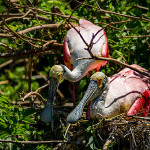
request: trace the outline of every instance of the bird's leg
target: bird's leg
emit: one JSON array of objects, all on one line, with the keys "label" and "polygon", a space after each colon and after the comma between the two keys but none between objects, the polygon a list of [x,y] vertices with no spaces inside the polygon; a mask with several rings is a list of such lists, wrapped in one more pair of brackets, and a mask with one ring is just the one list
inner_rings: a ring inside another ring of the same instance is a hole
[{"label": "bird's leg", "polygon": [[76,107],[76,103],[75,92],[75,83],[71,82],[71,89],[73,101],[73,107],[75,108]]}]

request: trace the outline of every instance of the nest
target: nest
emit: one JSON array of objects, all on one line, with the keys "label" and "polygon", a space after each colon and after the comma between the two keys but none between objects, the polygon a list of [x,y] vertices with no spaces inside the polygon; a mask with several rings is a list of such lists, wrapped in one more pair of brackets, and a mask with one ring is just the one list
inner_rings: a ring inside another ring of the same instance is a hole
[{"label": "nest", "polygon": [[116,149],[123,150],[150,150],[150,118],[146,117],[131,116],[129,117],[125,116],[123,116],[118,117],[109,119],[105,119],[89,121],[84,118],[80,119],[77,123],[73,124],[70,124],[70,126],[67,130],[66,139],[68,142],[68,144],[65,144],[65,149],[98,149],[109,150],[107,149],[116,150]]}]

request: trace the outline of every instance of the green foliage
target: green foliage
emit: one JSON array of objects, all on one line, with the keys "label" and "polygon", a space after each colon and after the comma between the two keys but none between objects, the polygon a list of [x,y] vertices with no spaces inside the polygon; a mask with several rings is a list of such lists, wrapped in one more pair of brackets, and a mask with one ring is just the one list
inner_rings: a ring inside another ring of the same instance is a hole
[{"label": "green foliage", "polygon": [[[28,93],[29,87],[27,78],[29,69],[27,57],[22,56],[19,58],[4,58],[0,59],[0,65],[12,59],[12,63],[0,68],[1,73],[0,77],[0,81],[6,81],[5,84],[0,84],[0,93],[5,96],[0,96],[0,139],[21,141],[26,140],[51,140],[63,138],[61,127],[54,133],[50,130],[50,125],[48,124],[44,125],[38,122],[39,118],[39,112],[31,108],[24,109],[20,106],[16,106],[12,103],[18,103],[20,96],[19,97],[20,92]],[[88,5],[82,5],[76,9],[77,4],[75,0],[74,0],[69,4],[70,0],[39,0],[38,7],[35,0],[33,5],[35,6],[47,12],[51,12],[52,6],[58,7],[65,15],[69,15],[73,12],[73,16],[76,16],[78,19],[83,18],[88,20],[102,27],[113,22],[128,21],[124,23],[112,24],[115,28],[110,26],[104,29],[107,35],[108,39],[110,55],[113,58],[129,64],[133,64],[135,63],[149,70],[150,68],[150,53],[146,40],[150,43],[150,38],[140,38],[136,37],[132,38],[123,38],[123,36],[128,36],[149,35],[150,31],[150,22],[133,19],[109,13],[100,13],[95,7],[97,6],[94,0],[89,0],[84,3]],[[97,1],[102,9],[126,15],[130,15],[138,17],[145,17],[150,19],[150,10],[141,9],[134,6],[141,6],[150,8],[150,1],[136,0],[134,1],[130,0],[126,1],[122,0],[107,0],[101,1],[97,0]],[[55,64],[63,64],[63,54],[46,54],[33,55],[32,76],[42,75],[41,74],[48,78],[50,68]],[[24,35],[30,38],[35,38],[48,41],[55,40],[59,43],[63,43],[63,41],[67,31],[66,29],[59,29],[58,31],[45,29],[29,32]],[[86,149],[98,149],[102,147],[103,140],[101,136],[101,133],[94,124],[89,124],[89,126],[85,132],[86,142]],[[46,21],[35,18],[31,19],[27,18],[22,18],[18,20],[14,19],[7,24],[12,30],[17,32],[36,26],[48,24]],[[19,51],[30,51],[33,47],[26,42],[18,38],[0,38],[0,43],[3,43]],[[4,144],[0,143],[0,149],[32,149],[41,150],[43,149],[48,150],[54,146],[40,145],[26,145]],[[99,70],[110,76],[122,69],[122,67],[113,63],[106,63],[108,64]],[[79,94],[78,99],[80,100],[83,96],[89,82],[89,76],[82,79],[79,84]],[[40,86],[44,85],[45,81],[43,78],[32,78],[31,81],[32,91],[37,90]],[[43,13],[38,14],[48,19],[53,22],[58,22],[63,25],[65,21],[61,16],[54,16],[54,19],[51,14]],[[9,6],[5,1],[0,0],[0,13],[6,10],[10,7],[13,8],[13,4]],[[15,2],[18,5],[27,6],[29,1],[24,0]],[[0,46],[0,52],[3,53],[9,52],[6,47]],[[47,98],[47,88],[41,92],[43,98]],[[40,46],[42,45],[42,41],[34,41],[33,44]],[[64,95],[68,97],[70,90],[65,89]],[[25,13],[28,12],[24,7],[19,10]],[[12,9],[12,13],[21,13],[16,9]],[[63,81],[61,90],[63,91],[66,85]],[[72,23],[77,21],[71,19]],[[113,147],[114,142],[109,147]],[[90,7],[89,5],[94,6],[94,7]],[[59,125],[60,121],[57,122]]]},{"label": "green foliage", "polygon": [[[132,19],[132,21],[130,22],[118,24],[114,26],[121,29],[122,30],[117,30],[110,27],[106,29],[105,29],[108,39],[110,53],[111,57],[115,58],[121,61],[124,61],[123,58],[124,57],[128,64],[134,64],[134,63],[138,64],[147,69],[150,69],[149,56],[148,46],[144,38],[122,38],[122,36],[132,36],[145,35],[145,34],[147,30],[147,35],[149,34],[149,30],[150,23],[148,22]],[[149,12],[134,6],[138,5],[150,8],[146,6],[150,3],[148,1],[147,4],[142,1],[139,0],[135,1],[130,0],[126,1],[110,0],[105,1],[104,2],[100,4],[100,5],[102,9],[126,15],[130,15],[138,17],[140,17],[144,14],[147,15],[147,18],[150,18]],[[99,13],[96,8],[92,8],[86,9],[86,6],[82,5],[77,11],[78,12],[78,16],[82,17],[83,16],[87,19],[95,23],[104,22],[109,24],[109,21],[106,20],[102,18],[104,16],[103,14],[99,15]],[[111,22],[116,22],[129,20],[129,18],[123,17],[118,15],[114,15],[109,13],[105,13],[105,17],[106,16],[111,18]],[[86,2],[86,4],[96,7],[96,6],[95,2],[91,0],[91,1]],[[99,24],[97,25],[103,26],[103,24]],[[123,30],[125,29],[130,29],[128,30]],[[149,38],[146,39],[149,41]],[[109,74],[107,75],[111,75],[113,74]],[[115,65],[114,66],[116,69]]]},{"label": "green foliage", "polygon": [[[34,109],[30,108],[25,110],[22,109],[24,108],[18,107],[20,108],[16,108],[8,98],[4,96],[1,96],[0,99],[0,139],[11,140],[21,140],[19,141],[26,140],[30,140],[32,135],[34,134],[34,128],[30,125],[34,123],[35,123],[34,116]],[[1,142],[0,146],[1,148],[4,146]],[[8,145],[11,150],[10,146],[12,146],[12,144],[8,144]]]}]

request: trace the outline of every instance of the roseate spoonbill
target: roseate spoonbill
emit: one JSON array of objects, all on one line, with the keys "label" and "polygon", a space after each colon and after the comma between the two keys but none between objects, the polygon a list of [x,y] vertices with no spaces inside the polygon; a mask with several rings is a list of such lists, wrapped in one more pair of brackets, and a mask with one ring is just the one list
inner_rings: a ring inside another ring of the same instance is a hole
[{"label": "roseate spoonbill", "polygon": [[[78,58],[87,57],[87,58],[91,58],[90,53],[86,50],[87,46],[86,45],[77,31],[73,28],[68,31],[64,41],[63,53],[64,55],[64,61],[66,65],[56,65],[52,67],[50,73],[50,77],[55,79],[51,79],[49,90],[49,97],[45,107],[40,117],[43,122],[51,122],[52,120],[52,108],[53,98],[54,92],[55,91],[51,89],[57,89],[59,82],[56,82],[63,79],[68,80],[71,82],[76,82],[83,78],[87,73],[87,72],[97,68],[97,70],[102,66],[106,64],[107,63],[106,61],[90,59],[82,59],[78,60]],[[90,44],[91,41],[93,37],[93,35],[96,35],[94,39],[93,40],[93,45],[91,51],[94,55],[106,57],[108,57],[108,52],[109,54],[108,47],[108,42],[107,37],[103,29],[100,27],[86,20],[80,18],[79,23],[80,26],[76,27],[76,28],[80,33],[86,42],[86,43]]]},{"label": "roseate spoonbill", "polygon": [[[67,120],[68,122],[73,123],[79,119],[81,117],[83,108],[88,101],[91,101],[90,110],[90,117],[93,118],[100,118],[102,117],[107,118],[112,117],[118,115],[122,113],[126,113],[126,115],[132,115],[136,113],[141,113],[141,116],[145,116],[148,114],[150,106],[150,78],[147,77],[132,70],[128,68],[123,69],[123,70],[109,78],[104,74],[101,72],[97,72],[91,76],[90,82],[87,90],[82,100],[81,101],[73,111],[68,115]],[[132,66],[137,68],[143,70],[143,68],[137,65],[132,65]]]}]

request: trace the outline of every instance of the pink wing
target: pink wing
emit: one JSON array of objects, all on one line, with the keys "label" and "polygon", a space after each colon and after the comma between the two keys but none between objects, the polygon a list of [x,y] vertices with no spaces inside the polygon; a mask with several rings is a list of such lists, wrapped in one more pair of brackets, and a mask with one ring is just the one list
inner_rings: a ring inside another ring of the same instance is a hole
[{"label": "pink wing", "polygon": [[72,70],[73,70],[73,64],[71,64],[71,60],[70,62],[71,59],[71,55],[70,52],[66,38],[67,40],[67,38],[66,36],[63,44],[63,57],[65,65]]},{"label": "pink wing", "polygon": [[[111,77],[110,78],[110,83],[111,83],[117,79],[117,77],[119,81],[121,77],[123,79],[127,79],[129,78],[133,80],[130,82],[127,82],[130,88],[130,83],[131,85],[133,84],[132,81],[137,79],[139,79],[137,83],[136,82],[137,88],[136,90],[136,87],[130,91],[137,91],[135,90],[139,91],[143,91],[135,100],[131,99],[129,100],[132,101],[133,101],[133,103],[130,108],[127,114],[129,117],[129,115],[133,115],[139,113],[141,114],[139,115],[143,117],[147,116],[150,108],[150,78],[139,73],[135,71],[128,68],[125,68],[117,74],[116,74]],[[134,64],[130,66],[132,66],[140,70],[147,72],[145,69],[135,64]],[[137,90],[139,89],[140,87],[140,90]]]}]

